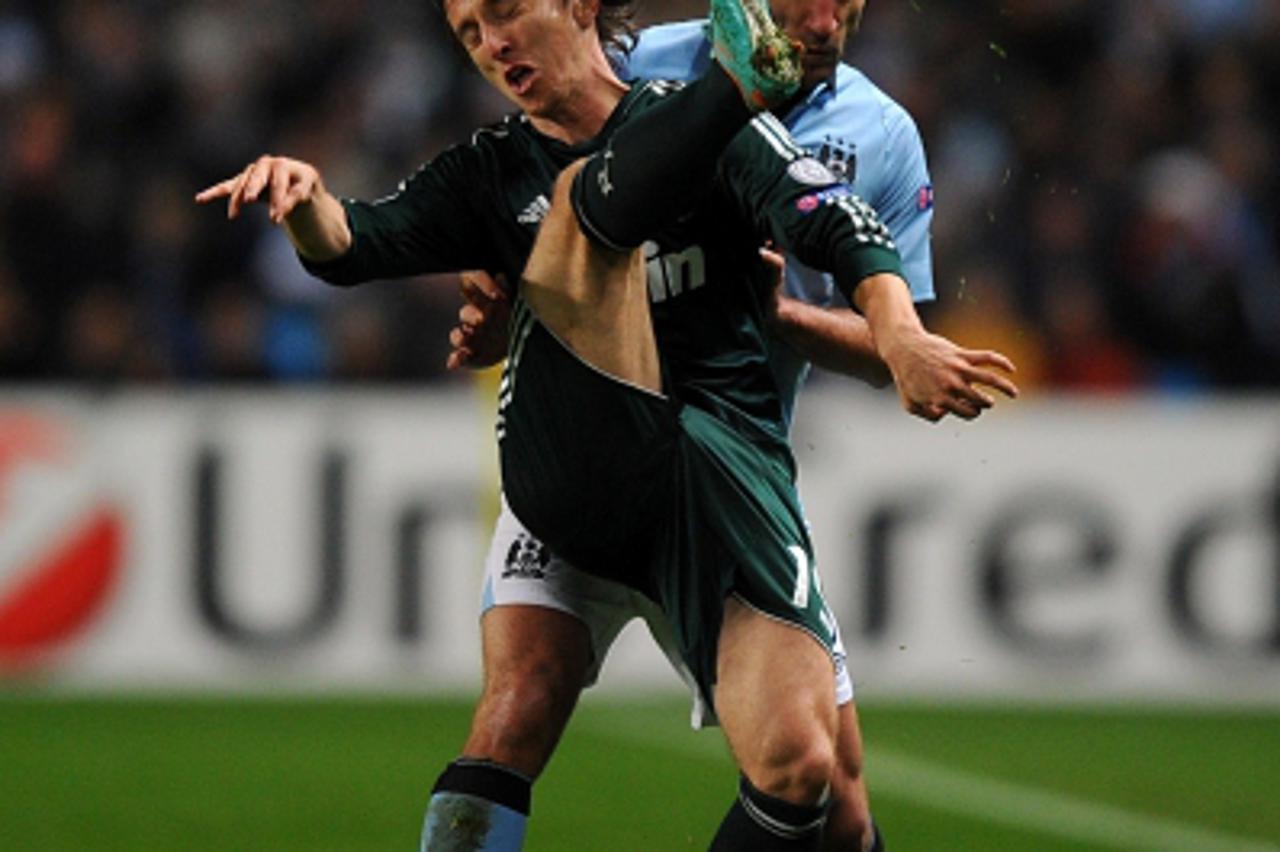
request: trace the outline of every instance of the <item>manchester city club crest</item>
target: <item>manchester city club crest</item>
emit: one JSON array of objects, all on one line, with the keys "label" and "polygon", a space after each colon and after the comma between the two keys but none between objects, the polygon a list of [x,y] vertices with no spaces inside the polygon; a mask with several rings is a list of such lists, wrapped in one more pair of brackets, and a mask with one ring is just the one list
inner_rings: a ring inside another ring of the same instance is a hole
[{"label": "manchester city club crest", "polygon": [[514,577],[529,579],[544,579],[551,557],[550,551],[545,545],[528,534],[521,532],[512,543],[506,556],[502,576],[504,580]]},{"label": "manchester city club crest", "polygon": [[838,179],[851,185],[855,182],[857,173],[857,160],[856,145],[850,141],[839,137],[829,136],[824,136],[822,144],[815,153],[815,157]]}]

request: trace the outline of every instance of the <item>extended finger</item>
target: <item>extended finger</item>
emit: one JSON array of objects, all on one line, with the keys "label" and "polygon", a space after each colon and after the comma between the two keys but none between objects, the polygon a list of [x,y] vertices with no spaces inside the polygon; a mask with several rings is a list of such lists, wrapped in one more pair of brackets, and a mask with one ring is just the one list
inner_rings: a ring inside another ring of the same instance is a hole
[{"label": "extended finger", "polygon": [[451,370],[457,370],[467,365],[472,355],[469,349],[461,348],[456,348],[447,355],[446,364],[446,369]]},{"label": "extended finger", "polygon": [[287,168],[277,167],[271,170],[270,179],[270,197],[268,209],[270,219],[278,224],[292,210],[296,202],[291,203],[289,197],[291,193],[290,178]]},{"label": "extended finger", "polygon": [[502,273],[498,273],[490,277],[495,287],[492,295],[497,302],[507,302],[509,290],[506,276]]},{"label": "extended finger", "polygon": [[973,403],[970,399],[964,398],[954,398],[945,406],[946,410],[965,420],[972,420],[978,417],[984,407]]},{"label": "extended finger", "polygon": [[998,352],[990,350],[964,350],[963,355],[970,363],[979,366],[996,367],[1010,373],[1017,373],[1016,366],[1009,358]]},{"label": "extended finger", "polygon": [[474,303],[482,300],[490,302],[503,298],[503,291],[497,280],[486,271],[482,270],[472,270],[461,273],[461,283],[462,293],[465,298]]},{"label": "extended finger", "polygon": [[785,266],[785,260],[782,254],[775,251],[770,247],[763,246],[758,249],[759,256],[770,266],[777,270],[781,271]]},{"label": "extended finger", "polygon": [[459,290],[466,306],[474,306],[491,301],[480,283],[476,273],[468,272],[462,272],[459,279]]},{"label": "extended finger", "polygon": [[282,222],[301,204],[310,198],[313,190],[313,182],[305,176],[299,177],[295,183],[289,184],[293,177],[285,170],[284,179],[287,189],[283,192],[282,197],[277,206],[274,219],[278,225]]},{"label": "extended finger", "polygon": [[230,195],[236,183],[238,177],[229,178],[209,187],[208,187],[196,194],[195,199],[196,203],[204,203],[226,197]]},{"label": "extended finger", "polygon": [[241,207],[244,202],[244,190],[252,175],[254,164],[250,164],[235,180],[228,202],[228,219],[234,219],[239,215]]},{"label": "extended finger", "polygon": [[252,203],[257,201],[261,192],[271,177],[272,171],[269,160],[260,159],[249,167],[242,195],[245,203]]},{"label": "extended finger", "polygon": [[964,370],[964,376],[969,385],[978,384],[994,388],[1010,399],[1017,398],[1019,392],[1015,383],[1006,376],[998,372],[973,368]]},{"label": "extended finger", "polygon": [[930,422],[936,422],[942,417],[945,412],[937,406],[931,403],[924,403],[916,401],[909,401],[905,406],[908,412],[913,415],[921,418]]},{"label": "extended finger", "polygon": [[980,387],[980,380],[966,373],[964,381],[952,389],[952,399],[965,400],[981,408],[991,408],[995,403],[994,398]]}]

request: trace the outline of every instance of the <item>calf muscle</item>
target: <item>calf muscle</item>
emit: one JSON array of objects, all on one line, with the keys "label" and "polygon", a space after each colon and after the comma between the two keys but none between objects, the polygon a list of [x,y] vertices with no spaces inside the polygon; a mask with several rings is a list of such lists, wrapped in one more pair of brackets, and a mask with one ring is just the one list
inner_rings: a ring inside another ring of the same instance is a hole
[{"label": "calf muscle", "polygon": [[535,778],[542,772],[563,732],[583,686],[591,658],[590,638],[586,626],[574,616],[544,606],[498,606],[487,612],[482,621],[484,686],[463,751],[465,757],[489,760]]}]

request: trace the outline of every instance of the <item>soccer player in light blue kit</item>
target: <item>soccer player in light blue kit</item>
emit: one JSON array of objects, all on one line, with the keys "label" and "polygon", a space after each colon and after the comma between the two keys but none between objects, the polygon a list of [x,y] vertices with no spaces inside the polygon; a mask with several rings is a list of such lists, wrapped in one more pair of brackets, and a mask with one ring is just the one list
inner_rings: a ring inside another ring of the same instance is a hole
[{"label": "soccer player in light blue kit", "polygon": [[[805,43],[806,82],[799,101],[777,114],[798,144],[854,189],[855,194],[871,206],[892,233],[902,258],[905,275],[917,303],[933,301],[934,294],[929,232],[933,210],[933,192],[921,138],[911,115],[857,69],[839,60],[846,34],[857,32],[866,0],[773,0],[771,6],[776,21],[789,35]],[[813,346],[814,338],[785,332],[796,323],[830,322],[814,311],[796,315],[806,305],[829,309],[846,321],[862,324],[849,308],[832,306],[840,302],[830,278],[789,257],[786,266],[785,295],[795,302],[784,301],[780,309],[793,312],[779,325],[792,348],[778,347],[773,362],[789,423],[799,391],[812,363],[883,384],[889,376],[876,374],[863,359],[849,358],[849,351]],[[696,20],[650,27],[641,32],[621,71],[624,78],[695,80],[710,62],[710,44],[705,35],[705,21]],[[850,326],[836,335],[857,334]]]},{"label": "soccer player in light blue kit", "polygon": [[[504,505],[486,564],[483,607],[486,620],[485,685],[464,753],[492,755],[536,778],[551,754],[582,688],[593,681],[612,641],[630,618],[643,617],[677,670],[682,667],[660,613],[643,595],[576,571],[535,540]],[[874,207],[897,241],[908,283],[917,302],[933,299],[929,232],[933,197],[921,141],[911,116],[857,70],[839,61],[847,34],[857,28],[866,0],[773,0],[773,14],[790,36],[806,44],[806,78],[799,101],[778,113],[798,142]],[[832,281],[790,259],[775,330],[791,346],[775,346],[773,367],[788,421],[811,362],[882,385],[891,379],[875,352],[865,322],[851,310],[837,307]],[[842,665],[836,675],[839,708],[838,755],[823,849],[856,850],[883,848],[872,822],[861,772],[862,750],[849,675]],[[621,69],[623,78],[693,79],[704,70],[711,54],[702,21],[648,28]],[[461,324],[452,334],[451,366],[484,365],[500,358],[503,346],[500,291],[482,275],[464,276]],[[911,409],[920,416],[933,421],[948,413],[940,409]],[[816,193],[802,203],[837,203],[840,198]],[[694,724],[706,720],[695,689]],[[586,633],[589,657],[580,656],[581,634]],[[492,616],[505,610],[501,628]]]},{"label": "soccer player in light blue kit", "polygon": [[[847,34],[857,32],[866,0],[771,0],[777,24],[805,45],[806,80],[798,101],[776,113],[800,146],[853,188],[856,195],[871,205],[891,232],[899,248],[905,276],[917,303],[934,300],[930,231],[933,209],[933,191],[922,140],[911,115],[860,71],[840,60]],[[775,347],[771,359],[788,423],[793,419],[798,395],[812,363],[881,385],[890,381],[887,373],[861,355],[870,346],[863,321],[850,309],[839,305],[832,279],[788,257],[776,331],[791,345]],[[884,847],[870,820],[868,797],[862,773],[862,746],[848,670],[842,667],[836,689],[840,703],[838,772],[833,780],[833,803],[824,840],[828,850]],[[711,58],[704,20],[652,26],[641,33],[622,70],[624,78],[692,80],[703,72]],[[936,420],[940,412],[921,412],[922,416]],[[826,203],[826,198],[814,197],[812,204]]]}]

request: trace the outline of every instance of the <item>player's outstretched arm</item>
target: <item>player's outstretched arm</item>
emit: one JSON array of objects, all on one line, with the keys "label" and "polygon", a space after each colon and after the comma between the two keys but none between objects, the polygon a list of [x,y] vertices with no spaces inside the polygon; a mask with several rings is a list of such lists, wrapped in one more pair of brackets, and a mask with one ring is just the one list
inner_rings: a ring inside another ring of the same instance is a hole
[{"label": "player's outstretched arm", "polygon": [[866,318],[877,350],[890,369],[904,407],[910,412],[934,422],[949,413],[971,420],[994,404],[994,399],[982,386],[993,388],[1010,398],[1017,397],[1018,387],[1003,373],[1012,373],[1016,369],[1009,359],[995,351],[963,349],[944,337],[927,332],[921,324],[904,281],[894,274],[878,273],[863,279],[854,293],[856,304]]},{"label": "player's outstretched arm", "polygon": [[326,190],[319,171],[308,163],[290,158],[265,155],[249,165],[239,174],[203,190],[194,197],[201,204],[227,199],[227,218],[235,219],[246,205],[260,202],[267,204],[270,221],[284,228],[296,250],[306,259],[315,262],[334,260],[347,252],[353,242],[345,212],[340,202]]}]

